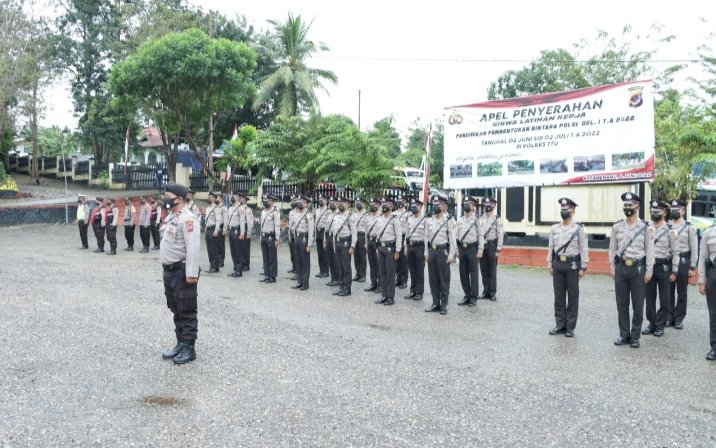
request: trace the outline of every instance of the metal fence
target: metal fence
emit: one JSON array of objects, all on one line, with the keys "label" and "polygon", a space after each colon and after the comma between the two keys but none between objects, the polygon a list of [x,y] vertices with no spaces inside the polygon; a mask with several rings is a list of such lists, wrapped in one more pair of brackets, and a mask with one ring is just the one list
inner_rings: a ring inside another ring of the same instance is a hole
[{"label": "metal fence", "polygon": [[[89,172],[90,162],[88,161],[78,161],[75,166],[75,175],[87,175]],[[93,176],[94,179],[97,176]]]},{"label": "metal fence", "polygon": [[[168,173],[166,167],[159,165],[138,165],[128,167],[126,181],[126,188],[130,190],[145,190],[158,189],[165,186],[168,178]],[[124,177],[124,168],[120,166],[121,170],[121,177]],[[157,172],[160,167],[162,171],[161,175]]]},{"label": "metal fence", "polygon": [[21,157],[17,159],[18,167],[21,168],[28,167],[29,165],[30,159],[29,155],[28,157]]},{"label": "metal fence", "polygon": [[46,156],[42,158],[43,165],[42,165],[44,170],[48,170],[57,168],[57,157],[55,156],[49,157],[51,156]]},{"label": "metal fence", "polygon": [[104,164],[106,165],[94,165],[92,171],[92,179],[96,179],[98,178],[100,173],[104,172],[108,174],[109,170],[109,165]]}]

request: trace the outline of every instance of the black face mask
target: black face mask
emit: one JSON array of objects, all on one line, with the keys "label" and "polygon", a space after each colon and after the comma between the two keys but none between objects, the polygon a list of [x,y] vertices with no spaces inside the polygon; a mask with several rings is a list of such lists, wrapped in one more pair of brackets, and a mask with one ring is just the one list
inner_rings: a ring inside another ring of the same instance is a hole
[{"label": "black face mask", "polygon": [[346,209],[347,208],[343,205],[339,205],[338,208],[339,212],[341,212],[341,213],[345,211]]},{"label": "black face mask", "polygon": [[303,203],[299,203],[298,205],[297,203],[297,207],[299,210],[303,210],[304,209],[304,205]]},{"label": "black face mask", "polygon": [[632,216],[635,212],[635,209],[629,208],[623,208],[624,215],[628,217]]},{"label": "black face mask", "polygon": [[356,210],[360,211],[364,210],[362,209],[364,208],[362,203],[358,203],[357,205],[356,203]]},{"label": "black face mask", "polygon": [[231,198],[231,203],[234,204],[236,202],[236,198],[234,197]]},{"label": "black face mask", "polygon": [[491,212],[493,209],[493,207],[491,206],[485,206],[485,211],[487,212]]},{"label": "black face mask", "polygon": [[319,201],[319,205],[322,207],[326,205],[326,202],[324,200],[320,200],[322,201]]},{"label": "black face mask", "polygon": [[336,206],[335,204],[331,204],[330,203],[329,208],[331,211],[335,211],[336,210]]},{"label": "black face mask", "polygon": [[464,213],[468,213],[472,211],[472,208],[470,204],[463,204],[463,211]]},{"label": "black face mask", "polygon": [[677,211],[671,211],[670,213],[670,217],[672,220],[676,220],[682,217],[680,211],[676,210]]},{"label": "black face mask", "polygon": [[652,211],[651,216],[652,221],[657,222],[661,221],[663,217],[661,213],[662,212],[653,212]]},{"label": "black face mask", "polygon": [[412,205],[410,210],[414,215],[417,214],[418,214],[419,210],[418,206],[414,205],[413,207]]},{"label": "black face mask", "polygon": [[568,210],[560,210],[560,215],[562,219],[567,219],[571,216],[571,212]]},{"label": "black face mask", "polygon": [[295,202],[291,202],[291,206],[292,208],[296,208],[297,207],[297,203]]},{"label": "black face mask", "polygon": [[370,211],[372,212],[376,212],[378,209],[379,208],[375,205],[371,205],[370,207]]},{"label": "black face mask", "polygon": [[176,206],[176,201],[175,203],[176,198],[164,198],[163,201],[165,208],[168,210]]},{"label": "black face mask", "polygon": [[269,202],[267,201],[263,201],[262,204],[264,208],[268,208],[269,206]]},{"label": "black face mask", "polygon": [[383,213],[385,213],[389,211],[389,206],[387,205],[382,205],[381,208]]},{"label": "black face mask", "polygon": [[442,210],[441,206],[436,204],[432,206],[432,210],[434,214],[439,214],[443,211]]}]

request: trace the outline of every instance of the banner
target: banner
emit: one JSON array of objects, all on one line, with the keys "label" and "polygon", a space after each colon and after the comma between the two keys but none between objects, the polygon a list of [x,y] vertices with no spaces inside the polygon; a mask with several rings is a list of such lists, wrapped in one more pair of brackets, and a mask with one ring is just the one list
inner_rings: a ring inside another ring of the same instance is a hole
[{"label": "banner", "polygon": [[653,98],[650,81],[638,81],[468,105],[445,108],[444,187],[452,189],[567,184],[580,184],[647,181],[653,179],[655,138]]}]

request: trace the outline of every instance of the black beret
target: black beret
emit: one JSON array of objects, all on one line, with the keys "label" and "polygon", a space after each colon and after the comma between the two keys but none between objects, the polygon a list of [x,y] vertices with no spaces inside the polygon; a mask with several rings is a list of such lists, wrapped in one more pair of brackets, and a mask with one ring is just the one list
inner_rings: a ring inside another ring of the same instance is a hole
[{"label": "black beret", "polygon": [[655,199],[651,201],[650,205],[652,209],[661,209],[665,210],[669,209],[669,204],[664,201],[657,199]]},{"label": "black beret", "polygon": [[685,207],[686,205],[687,204],[683,201],[676,199],[671,201],[671,206],[676,207]]},{"label": "black beret", "polygon": [[623,202],[628,203],[640,203],[641,199],[637,194],[629,192],[628,192],[621,194],[621,198]]},{"label": "black beret", "polygon": [[177,183],[171,182],[170,182],[166,184],[166,189],[165,187],[166,192],[170,192],[174,194],[179,197],[186,197],[189,191],[185,186]]},{"label": "black beret", "polygon": [[483,205],[496,205],[497,203],[497,202],[494,198],[490,197],[486,197],[483,201]]},{"label": "black beret", "polygon": [[566,206],[572,207],[576,207],[577,205],[575,202],[568,198],[564,197],[558,200],[558,203],[563,207],[568,207]]},{"label": "black beret", "polygon": [[417,204],[421,205],[425,204],[420,199],[416,197],[412,201],[413,204]]},{"label": "black beret", "polygon": [[211,190],[208,194],[208,196],[210,196],[217,197],[217,193],[216,193],[212,191]]},{"label": "black beret", "polygon": [[438,194],[434,194],[431,199],[432,199],[432,202],[439,201],[441,201],[447,203],[449,200],[448,196],[444,194],[440,193]]},{"label": "black beret", "polygon": [[465,195],[463,198],[463,202],[471,202],[478,205],[479,201],[478,199],[474,197],[469,195]]}]

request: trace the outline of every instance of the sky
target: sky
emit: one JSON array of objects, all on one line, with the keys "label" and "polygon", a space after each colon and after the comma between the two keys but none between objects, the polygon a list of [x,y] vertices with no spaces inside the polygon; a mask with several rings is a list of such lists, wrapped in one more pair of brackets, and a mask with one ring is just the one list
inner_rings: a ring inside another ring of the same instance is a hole
[{"label": "sky", "polygon": [[[716,19],[715,9],[705,9],[705,2],[685,1],[664,3],[604,0],[595,2],[506,0],[499,2],[485,2],[456,0],[439,2],[343,1],[303,0],[226,1],[190,0],[193,4],[231,16],[238,14],[245,15],[256,29],[269,29],[268,19],[284,20],[290,12],[312,22],[309,38],[327,44],[331,51],[310,60],[310,66],[332,70],[338,77],[338,85],[326,84],[329,93],[319,93],[322,114],[343,114],[360,123],[362,129],[368,129],[377,120],[392,115],[403,136],[418,117],[423,124],[440,119],[444,107],[486,101],[489,84],[507,70],[520,69],[546,49],[571,48],[582,39],[594,45],[598,30],[603,30],[619,40],[625,24],[632,25],[631,39],[642,36],[633,46],[638,49],[661,48],[655,59],[695,59],[697,47],[703,42],[710,30],[699,18],[704,17],[711,25]],[[48,109],[43,124],[76,127],[76,118],[72,117],[72,105],[66,86],[56,85],[49,94]],[[673,35],[677,38],[665,46],[646,36],[655,22],[664,26],[660,36]]]}]

